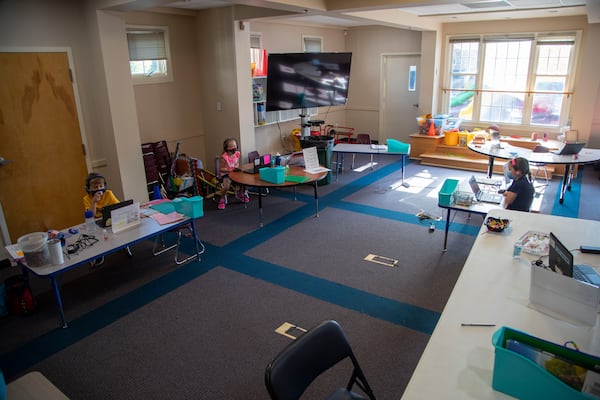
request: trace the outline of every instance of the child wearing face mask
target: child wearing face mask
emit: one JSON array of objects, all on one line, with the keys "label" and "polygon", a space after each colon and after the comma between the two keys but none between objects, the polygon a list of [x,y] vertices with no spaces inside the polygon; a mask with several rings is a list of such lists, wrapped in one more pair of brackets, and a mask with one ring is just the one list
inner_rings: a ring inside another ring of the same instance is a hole
[{"label": "child wearing face mask", "polygon": [[119,203],[119,201],[112,191],[106,188],[106,180],[101,174],[91,172],[86,179],[86,191],[88,193],[84,196],[83,201],[84,209],[92,211],[95,218],[102,218],[102,208],[106,206]]},{"label": "child wearing face mask", "polygon": [[[232,138],[227,138],[223,144],[223,152],[220,157],[220,172],[222,180],[222,189],[216,194],[219,196],[218,209],[222,210],[225,209],[225,196],[230,187],[232,182],[228,174],[232,171],[240,168],[240,160],[241,154],[238,148],[236,139]],[[244,203],[249,203],[249,197],[244,187],[240,186],[235,190],[237,198]]]},{"label": "child wearing face mask", "polygon": [[531,181],[530,169],[528,160],[522,157],[518,157],[509,161],[509,171],[512,176],[513,181],[509,188],[503,193],[504,197],[504,207],[508,209],[529,212],[532,203],[535,190]]}]

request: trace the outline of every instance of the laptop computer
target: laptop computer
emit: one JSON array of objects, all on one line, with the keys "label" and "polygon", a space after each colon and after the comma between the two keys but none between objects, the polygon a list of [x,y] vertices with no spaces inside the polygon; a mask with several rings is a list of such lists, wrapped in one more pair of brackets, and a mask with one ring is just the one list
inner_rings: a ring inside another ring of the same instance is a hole
[{"label": "laptop computer", "polygon": [[550,235],[549,246],[549,267],[556,272],[560,273],[563,275],[600,287],[600,276],[593,267],[586,265],[574,265],[573,262],[574,258],[572,252],[567,249],[557,238],[551,231]]},{"label": "laptop computer", "polygon": [[573,142],[569,143],[565,143],[563,147],[560,150],[552,152],[553,153],[559,155],[572,155],[577,154],[585,147],[586,143],[584,142]]},{"label": "laptop computer", "polygon": [[133,199],[128,200],[124,201],[118,203],[106,206],[102,208],[102,219],[95,221],[100,227],[105,228],[111,226],[111,211],[123,207],[133,204]]},{"label": "laptop computer", "polygon": [[246,173],[252,174],[256,174],[259,173],[259,169],[264,167],[266,166],[270,166],[270,154],[266,154],[261,156],[254,159],[254,164],[252,168],[243,169],[242,171]]},{"label": "laptop computer", "polygon": [[473,174],[469,180],[470,186],[474,194],[477,201],[491,203],[496,204],[500,204],[503,198],[503,196],[497,193],[489,192],[485,192],[481,190],[474,175]]}]

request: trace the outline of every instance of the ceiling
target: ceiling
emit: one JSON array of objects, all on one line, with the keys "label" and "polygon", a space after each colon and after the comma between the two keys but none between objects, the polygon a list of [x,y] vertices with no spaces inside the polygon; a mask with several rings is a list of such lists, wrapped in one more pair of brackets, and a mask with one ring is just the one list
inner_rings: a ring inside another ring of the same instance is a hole
[{"label": "ceiling", "polygon": [[218,7],[233,6],[247,11],[251,8],[255,12],[246,14],[262,18],[283,19],[288,22],[292,22],[345,27],[372,25],[383,25],[426,29],[442,23],[552,17],[564,17],[578,15],[587,15],[588,23],[600,23],[600,1],[596,0],[415,0],[326,0],[294,1],[286,0],[181,0],[173,2],[163,1],[160,8],[176,9],[192,11]]}]

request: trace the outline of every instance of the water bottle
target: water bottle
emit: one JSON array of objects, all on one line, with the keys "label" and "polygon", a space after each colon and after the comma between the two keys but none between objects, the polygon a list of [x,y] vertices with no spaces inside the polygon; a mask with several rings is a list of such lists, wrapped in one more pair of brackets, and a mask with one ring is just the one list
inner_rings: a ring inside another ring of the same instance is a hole
[{"label": "water bottle", "polygon": [[280,166],[281,164],[281,156],[279,152],[277,152],[275,156],[275,164],[276,166]]},{"label": "water bottle", "polygon": [[88,234],[94,233],[96,229],[96,225],[94,216],[91,210],[86,210],[85,213],[85,222],[86,230]]}]

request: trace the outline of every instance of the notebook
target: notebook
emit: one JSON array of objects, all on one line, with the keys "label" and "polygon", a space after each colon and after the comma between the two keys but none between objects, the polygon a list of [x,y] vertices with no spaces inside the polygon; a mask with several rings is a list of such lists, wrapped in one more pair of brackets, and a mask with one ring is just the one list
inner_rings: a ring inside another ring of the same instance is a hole
[{"label": "notebook", "polygon": [[574,265],[573,262],[574,258],[572,252],[567,249],[557,238],[551,231],[550,235],[549,246],[549,267],[556,272],[583,282],[589,283],[600,287],[600,276],[593,267],[586,265]]},{"label": "notebook", "polygon": [[104,228],[111,226],[111,211],[123,207],[134,204],[132,199],[131,199],[125,201],[110,205],[106,206],[102,208],[102,219],[96,221],[98,225]]},{"label": "notebook", "polygon": [[497,193],[489,192],[485,192],[481,190],[474,175],[473,174],[469,180],[469,183],[474,194],[476,199],[481,202],[485,202],[489,203],[500,204],[503,198],[503,196]]},{"label": "notebook", "polygon": [[584,148],[586,143],[582,142],[573,142],[569,143],[565,143],[563,147],[558,151],[553,152],[554,154],[561,155],[572,155],[577,154]]}]

